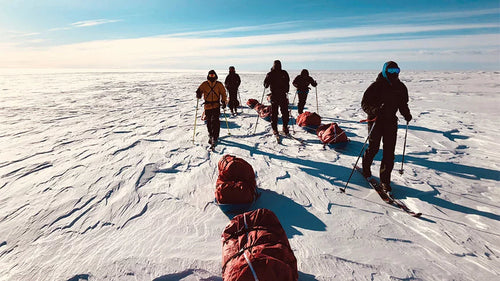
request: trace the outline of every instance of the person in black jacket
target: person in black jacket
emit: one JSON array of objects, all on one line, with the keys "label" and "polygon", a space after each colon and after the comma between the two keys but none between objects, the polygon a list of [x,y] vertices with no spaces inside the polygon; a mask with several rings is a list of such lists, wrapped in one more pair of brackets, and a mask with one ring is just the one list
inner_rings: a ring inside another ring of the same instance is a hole
[{"label": "person in black jacket", "polygon": [[309,77],[309,73],[307,69],[302,69],[301,74],[297,76],[294,80],[292,84],[297,88],[297,93],[299,98],[298,105],[298,113],[301,114],[303,113],[303,110],[306,103],[307,97],[310,89],[308,85],[313,85],[311,86],[315,87],[317,86],[317,82],[310,76]]},{"label": "person in black jacket", "polygon": [[369,121],[376,117],[376,122],[368,122],[368,131],[375,125],[369,138],[369,145],[363,156],[362,161],[363,174],[367,177],[371,177],[370,167],[380,147],[381,140],[383,140],[383,156],[380,168],[380,181],[383,188],[386,192],[392,191],[390,184],[391,178],[391,174],[394,164],[394,154],[396,142],[398,117],[396,115],[398,109],[408,123],[412,118],[408,105],[409,100],[407,87],[399,80],[399,74],[400,70],[396,62],[389,61],[384,64],[382,71],[374,82],[368,87],[363,96],[361,104],[363,110],[367,113]]},{"label": "person in black jacket", "polygon": [[240,77],[235,71],[235,67],[230,65],[229,69],[229,73],[226,77],[224,83],[226,88],[229,93],[229,103],[228,105],[231,111],[231,114],[235,115],[237,112],[237,107],[239,106],[239,102],[237,96],[239,87],[241,82]]},{"label": "person in black jacket", "polygon": [[288,125],[289,119],[288,104],[288,100],[287,95],[289,91],[290,86],[289,84],[290,80],[287,71],[283,70],[280,60],[275,60],[270,72],[266,76],[264,82],[264,87],[266,88],[270,87],[271,95],[270,93],[271,105],[271,125],[274,135],[278,135],[277,125],[278,117],[278,108],[280,108],[281,113],[282,117],[283,127],[283,132],[288,135],[289,134]]}]

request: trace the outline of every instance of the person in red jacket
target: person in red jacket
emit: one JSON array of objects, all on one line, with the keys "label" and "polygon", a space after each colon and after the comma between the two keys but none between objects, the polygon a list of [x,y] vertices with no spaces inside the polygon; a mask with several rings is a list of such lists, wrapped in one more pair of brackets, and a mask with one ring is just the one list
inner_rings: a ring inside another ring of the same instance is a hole
[{"label": "person in red jacket", "polygon": [[363,173],[365,177],[371,177],[370,167],[380,147],[381,139],[383,142],[383,156],[380,168],[380,180],[382,188],[387,192],[393,191],[390,185],[391,179],[391,173],[393,169],[395,156],[394,155],[398,125],[397,111],[399,111],[408,123],[412,118],[408,105],[409,100],[407,87],[399,80],[400,69],[395,61],[389,61],[384,64],[382,71],[374,82],[368,87],[363,96],[361,104],[363,109],[367,114],[368,119],[372,120],[376,117],[376,122],[368,122],[368,132],[375,123],[375,126],[369,138],[369,144],[367,149],[364,153],[362,160]]},{"label": "person in red jacket", "polygon": [[317,82],[310,76],[309,77],[309,73],[307,69],[303,69],[300,75],[299,75],[294,79],[292,84],[297,88],[297,93],[299,98],[298,105],[298,113],[302,115],[303,111],[307,98],[309,91],[310,90],[309,85],[316,87],[317,86]]},{"label": "person in red jacket", "polygon": [[206,120],[207,127],[209,135],[209,144],[215,146],[217,142],[219,136],[220,128],[220,107],[225,108],[227,103],[227,99],[226,92],[224,86],[221,82],[217,81],[218,77],[214,70],[210,70],[207,76],[207,81],[205,81],[200,85],[196,91],[196,97],[199,99],[203,97],[205,101],[204,105]]}]

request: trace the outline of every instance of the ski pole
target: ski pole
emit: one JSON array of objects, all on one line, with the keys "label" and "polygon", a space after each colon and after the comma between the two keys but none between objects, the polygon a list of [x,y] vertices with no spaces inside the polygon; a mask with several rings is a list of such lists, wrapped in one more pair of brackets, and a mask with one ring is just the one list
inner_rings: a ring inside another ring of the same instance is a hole
[{"label": "ski pole", "polygon": [[315,87],[316,97],[317,111],[318,115],[319,113],[319,108],[318,101],[317,86]]},{"label": "ski pole", "polygon": [[225,119],[225,120],[227,127],[228,131],[228,135],[231,136],[230,130],[229,127],[227,118],[225,110],[225,107],[223,107],[223,111]]},{"label": "ski pole", "polygon": [[373,124],[371,128],[361,150],[354,166],[344,188],[340,188],[341,192],[345,192],[346,189],[354,172],[358,162],[361,156],[373,130],[376,124],[376,118],[375,118],[371,120],[362,120],[359,122],[373,122]]},{"label": "ski pole", "polygon": [[[292,119],[293,117],[291,113],[291,107],[289,107],[289,119]],[[292,121],[291,126],[292,124],[292,129],[293,133],[295,133],[294,124]],[[295,100],[295,98],[297,94],[297,91],[294,96],[293,102],[292,105],[293,107]]]},{"label": "ski pole", "polygon": [[[254,134],[256,133],[258,123],[259,119],[259,115],[260,116],[258,112],[257,113],[257,121],[256,119]],[[261,100],[261,105],[263,102],[265,91],[266,88],[264,88]]]},{"label": "ski pole", "polygon": [[197,114],[199,102],[199,98],[197,98],[197,102],[196,106],[195,117],[194,125],[193,136],[193,143],[194,145],[195,137],[196,126],[197,120]]},{"label": "ski pole", "polygon": [[405,152],[407,136],[408,126],[409,122],[407,122],[406,127],[404,141],[403,153],[402,157],[401,168],[399,171],[400,174],[402,175],[404,172],[403,167]]},{"label": "ski pole", "polygon": [[237,107],[242,108],[241,99],[240,93],[238,89],[237,91],[239,102],[239,106]]}]

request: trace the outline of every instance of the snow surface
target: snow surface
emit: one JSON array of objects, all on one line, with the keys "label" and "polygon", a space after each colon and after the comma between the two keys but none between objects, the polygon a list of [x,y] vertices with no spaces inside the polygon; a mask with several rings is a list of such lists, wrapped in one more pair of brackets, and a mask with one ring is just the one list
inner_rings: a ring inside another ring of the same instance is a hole
[{"label": "snow surface", "polygon": [[[256,112],[244,106],[242,115],[227,117],[231,137],[221,116],[221,142],[213,153],[208,150],[206,126],[199,120],[193,145],[193,127],[196,109],[195,89],[207,76],[202,72],[2,74],[0,81],[0,280],[221,280],[221,233],[230,220],[213,202],[218,160],[225,154],[233,154],[246,160],[253,166],[262,195],[253,208],[269,208],[278,215],[298,262],[299,280],[499,280],[500,268],[500,153],[499,72],[402,72],[400,76],[409,89],[411,110],[414,118],[409,127],[403,176],[399,174],[405,125],[400,123],[393,181],[394,194],[411,208],[424,214],[419,220],[383,202],[358,173],[354,174],[345,194],[339,192],[346,182],[367,134],[366,125],[357,122],[366,117],[360,108],[361,95],[378,74],[374,71],[314,72],[310,73],[318,82],[319,113],[324,123],[337,122],[352,141],[346,145],[324,148],[315,135],[295,126],[295,135],[307,141],[306,146],[287,138],[280,146],[270,134],[270,123],[260,119],[255,135]],[[240,73],[242,80],[240,94],[244,104],[249,98],[262,99],[264,73]],[[317,111],[314,88],[309,95],[306,110]],[[374,175],[378,176],[380,151],[373,166]],[[289,71],[293,80],[299,71]],[[219,72],[221,80],[228,74]]]}]

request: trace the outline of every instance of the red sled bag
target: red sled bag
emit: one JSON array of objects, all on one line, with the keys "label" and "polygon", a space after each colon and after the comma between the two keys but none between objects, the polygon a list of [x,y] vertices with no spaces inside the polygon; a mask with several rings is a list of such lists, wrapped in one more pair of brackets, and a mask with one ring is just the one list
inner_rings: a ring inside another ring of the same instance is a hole
[{"label": "red sled bag", "polygon": [[258,111],[260,118],[261,118],[267,121],[270,121],[271,117],[271,106],[261,106]]},{"label": "red sled bag", "polygon": [[286,234],[275,214],[271,211],[267,209],[259,209],[241,214],[234,217],[225,229],[222,235],[222,277],[224,281],[252,281],[256,280],[267,281],[298,281],[297,261],[291,248]]},{"label": "red sled bag", "polygon": [[324,124],[318,127],[316,131],[317,136],[318,136],[322,143],[326,144],[344,142],[348,142],[349,140],[346,135],[344,131],[335,123],[332,123],[328,124]]},{"label": "red sled bag", "polygon": [[321,118],[318,114],[313,112],[313,113],[306,111],[298,116],[296,120],[297,125],[301,127],[307,126],[308,127],[313,127],[315,128],[321,125]]},{"label": "red sled bag", "polygon": [[239,204],[252,203],[256,197],[256,183],[254,170],[250,164],[244,160],[235,156],[226,154],[219,162],[218,167],[219,175],[216,183],[215,198],[218,204]]},{"label": "red sled bag", "polygon": [[247,101],[247,105],[251,108],[253,109],[255,106],[256,104],[257,106],[258,102],[256,99],[250,99]]},{"label": "red sled bag", "polygon": [[271,106],[266,106],[260,103],[257,103],[254,107],[254,108],[257,112],[259,115],[259,117],[267,121],[270,121],[271,117]]}]

